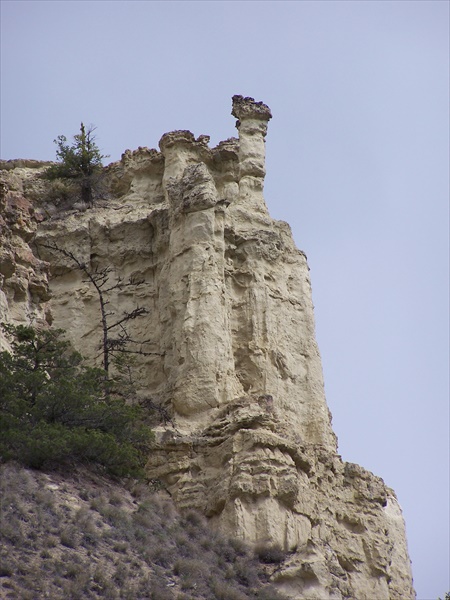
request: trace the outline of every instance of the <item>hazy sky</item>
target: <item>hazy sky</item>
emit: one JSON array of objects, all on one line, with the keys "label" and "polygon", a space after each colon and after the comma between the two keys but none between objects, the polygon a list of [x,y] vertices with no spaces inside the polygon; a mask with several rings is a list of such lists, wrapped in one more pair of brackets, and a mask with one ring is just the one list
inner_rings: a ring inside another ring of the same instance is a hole
[{"label": "hazy sky", "polygon": [[249,95],[270,105],[274,116],[269,125],[265,197],[272,216],[290,222],[297,245],[307,253],[311,270],[318,340],[322,355],[327,396],[343,459],[358,463],[382,477],[397,493],[404,511],[418,599],[435,600],[449,589],[449,409],[448,378],[449,78],[449,4],[446,0],[251,2],[1,1],[1,158],[55,159],[54,139],[61,133],[69,137],[78,132],[80,121],[96,124],[99,147],[115,161],[126,148],[156,147],[163,132],[188,128],[195,134],[211,134],[211,145],[236,134],[231,109],[232,94]]}]

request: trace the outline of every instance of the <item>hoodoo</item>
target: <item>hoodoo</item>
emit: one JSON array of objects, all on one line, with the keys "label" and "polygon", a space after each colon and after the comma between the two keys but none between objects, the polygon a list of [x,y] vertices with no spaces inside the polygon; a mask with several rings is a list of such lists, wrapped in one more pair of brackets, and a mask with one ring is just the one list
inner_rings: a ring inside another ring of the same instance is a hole
[{"label": "hoodoo", "polygon": [[169,418],[155,428],[156,440],[146,468],[150,478],[159,480],[180,508],[192,507],[204,512],[212,526],[255,545],[281,549],[285,560],[268,570],[279,591],[293,599],[407,600],[415,598],[403,518],[394,492],[378,477],[355,464],[344,463],[339,455],[324,394],[321,362],[315,336],[309,271],[305,255],[296,248],[288,223],[271,219],[263,195],[265,168],[265,138],[271,111],[264,103],[234,95],[232,109],[239,135],[209,148],[209,137],[182,130],[164,134],[159,143],[160,151],[140,147],[104,169],[108,192],[88,210],[61,210],[57,197],[45,197],[43,180],[38,177],[45,165],[31,161],[11,161],[2,164],[0,206],[2,239],[0,308],[3,320],[16,323],[48,323],[66,329],[75,347],[95,360],[101,332],[98,299],[82,271],[57,248],[70,252],[93,270],[108,267],[112,283],[121,280],[128,285],[116,286],[107,301],[117,313],[143,307],[149,312],[131,324],[130,335],[145,345],[146,352],[137,356],[133,374],[140,398],[160,407]]}]

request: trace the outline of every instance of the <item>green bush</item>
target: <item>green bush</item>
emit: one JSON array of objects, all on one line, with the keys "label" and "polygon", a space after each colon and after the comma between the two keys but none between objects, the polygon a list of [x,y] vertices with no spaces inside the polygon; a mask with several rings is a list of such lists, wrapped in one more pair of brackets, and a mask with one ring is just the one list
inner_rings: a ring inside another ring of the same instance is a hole
[{"label": "green bush", "polygon": [[12,353],[0,352],[0,427],[2,434],[0,441],[0,460],[16,460],[26,466],[38,469],[76,463],[101,465],[108,473],[119,476],[141,476],[152,437],[152,432],[145,422],[143,410],[138,406],[128,406],[122,399],[111,392],[103,370],[85,366],[81,356],[72,350],[68,342],[63,340],[61,330],[36,330],[32,327],[3,325],[3,329],[11,336]]}]

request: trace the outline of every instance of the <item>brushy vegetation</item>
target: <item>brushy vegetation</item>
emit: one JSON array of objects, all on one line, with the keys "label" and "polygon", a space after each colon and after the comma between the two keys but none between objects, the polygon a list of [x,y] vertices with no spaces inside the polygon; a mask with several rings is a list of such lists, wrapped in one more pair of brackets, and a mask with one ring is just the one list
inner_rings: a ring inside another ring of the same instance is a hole
[{"label": "brushy vegetation", "polygon": [[128,405],[114,391],[103,370],[85,366],[81,356],[72,350],[68,342],[63,340],[61,330],[44,329],[40,331],[28,326],[2,325],[11,337],[12,353],[0,352],[0,461],[14,460],[26,466],[38,469],[46,469],[77,464],[89,464],[101,467],[110,474],[120,476],[142,476],[153,433],[145,421],[146,415],[141,407]]},{"label": "brushy vegetation", "polygon": [[266,581],[257,558],[241,541],[229,539],[209,529],[203,517],[194,511],[178,514],[171,500],[162,492],[153,492],[143,483],[135,482],[126,489],[116,481],[81,470],[74,471],[70,477],[54,472],[47,474],[22,468],[11,463],[0,467],[1,517],[0,522],[0,598],[29,600],[45,598],[67,600],[84,599],[223,600],[275,600],[281,598]]}]

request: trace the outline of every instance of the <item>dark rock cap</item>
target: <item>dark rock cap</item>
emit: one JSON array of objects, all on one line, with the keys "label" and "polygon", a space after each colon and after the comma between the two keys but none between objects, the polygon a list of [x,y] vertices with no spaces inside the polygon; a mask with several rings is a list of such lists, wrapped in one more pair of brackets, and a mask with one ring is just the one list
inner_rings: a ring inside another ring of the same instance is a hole
[{"label": "dark rock cap", "polygon": [[244,97],[240,95],[234,95],[232,99],[232,115],[241,121],[250,118],[258,119],[268,121],[272,118],[272,115],[269,107],[262,102],[256,102],[252,97]]}]

